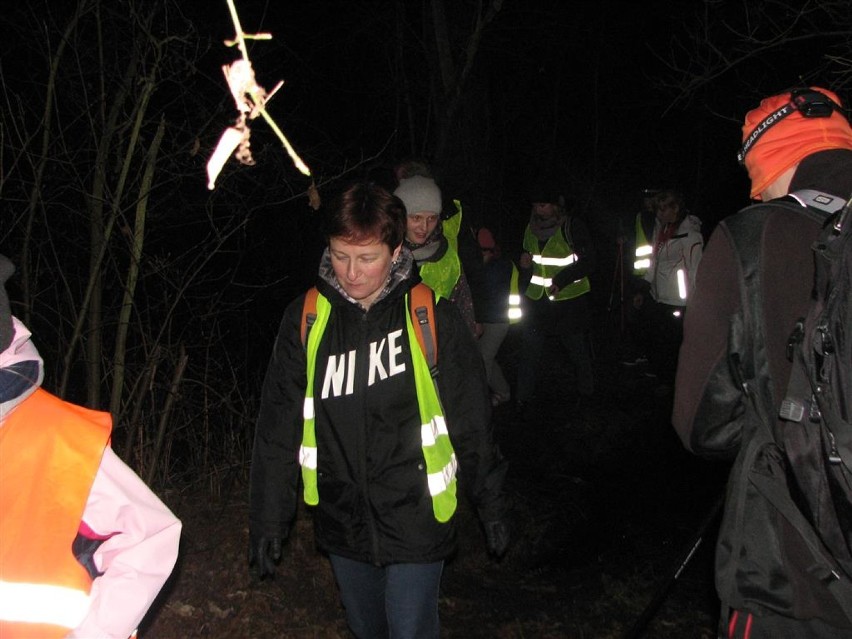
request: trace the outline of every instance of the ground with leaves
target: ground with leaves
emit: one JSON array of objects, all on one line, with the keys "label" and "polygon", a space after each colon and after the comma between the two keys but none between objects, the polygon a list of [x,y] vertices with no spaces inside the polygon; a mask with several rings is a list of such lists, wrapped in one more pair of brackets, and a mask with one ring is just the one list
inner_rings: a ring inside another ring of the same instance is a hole
[{"label": "ground with leaves", "polygon": [[[554,402],[541,402],[542,408],[524,416],[505,404],[495,411],[496,432],[511,468],[507,487],[514,500],[514,542],[507,556],[499,564],[487,556],[481,531],[469,505],[463,502],[459,512],[461,529],[459,554],[446,565],[440,600],[442,636],[454,638],[685,638],[715,637],[717,603],[712,584],[712,550],[716,526],[707,527],[701,544],[649,622],[638,632],[637,621],[681,562],[722,488],[725,469],[699,461],[683,451],[668,422],[671,390],[639,369],[623,367],[602,348],[597,357],[600,402],[583,414],[568,415]],[[165,496],[185,524],[180,561],[174,577],[143,626],[142,638],[344,638],[349,636],[328,562],[314,550],[310,512],[301,510],[276,580],[253,583],[246,568],[247,507],[245,486],[236,481],[212,498],[207,490]],[[554,374],[540,392],[545,397],[570,384],[556,361],[543,367]],[[510,341],[502,356],[510,366],[516,352]]]}]

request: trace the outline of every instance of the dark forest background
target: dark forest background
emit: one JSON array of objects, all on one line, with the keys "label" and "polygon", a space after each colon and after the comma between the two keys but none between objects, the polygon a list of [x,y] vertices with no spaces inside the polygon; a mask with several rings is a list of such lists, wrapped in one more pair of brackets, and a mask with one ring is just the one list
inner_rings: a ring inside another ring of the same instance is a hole
[{"label": "dark forest background", "polygon": [[149,482],[159,485],[201,481],[214,489],[245,474],[262,378],[283,307],[313,281],[321,246],[317,212],[309,206],[307,191],[313,181],[323,199],[348,179],[380,174],[401,158],[420,155],[432,163],[445,194],[463,200],[466,224],[490,226],[510,254],[517,252],[529,209],[526,193],[538,178],[556,179],[594,231],[602,261],[595,284],[598,301],[606,305],[620,238],[629,227],[643,188],[677,187],[709,233],[720,218],[747,204],[746,176],[735,162],[742,117],[760,98],[802,82],[831,87],[847,100],[852,82],[852,5],[846,0],[710,0],[676,3],[658,1],[370,0],[291,2],[264,0],[235,0],[245,32],[270,32],[274,38],[248,43],[258,82],[268,89],[285,80],[267,108],[312,170],[312,178],[301,176],[264,120],[252,121],[252,167],[229,160],[213,191],[207,189],[205,165],[222,131],[237,114],[221,69],[239,56],[223,42],[235,36],[226,0],[35,0],[4,5],[0,46],[0,248],[19,268],[9,285],[14,313],[30,327],[46,363],[46,388],[70,400],[109,411],[115,416],[114,447]]}]

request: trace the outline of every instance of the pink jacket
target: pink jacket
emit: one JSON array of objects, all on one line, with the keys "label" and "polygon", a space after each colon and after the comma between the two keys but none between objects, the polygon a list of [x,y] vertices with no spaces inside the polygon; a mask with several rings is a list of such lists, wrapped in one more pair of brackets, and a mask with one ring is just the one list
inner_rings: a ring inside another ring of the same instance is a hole
[{"label": "pink jacket", "polygon": [[105,452],[85,508],[82,524],[99,538],[108,537],[94,554],[95,565],[104,574],[94,580],[91,593],[91,607],[85,620],[67,636],[74,639],[127,639],[136,628],[171,573],[177,558],[181,523],[132,470],[108,447]]},{"label": "pink jacket", "polygon": [[[171,573],[177,558],[181,523],[133,471],[107,445],[88,496],[79,531],[86,538],[102,541],[93,555],[94,566],[100,575],[95,578],[91,587],[88,611],[78,626],[65,635],[71,639],[125,639],[133,633]],[[14,392],[3,387],[0,402],[0,430],[8,415],[41,384],[41,358],[30,340],[30,332],[14,317],[15,336],[10,346],[0,354],[0,370],[26,362],[38,364],[38,375],[32,386],[22,392],[17,387]]]}]

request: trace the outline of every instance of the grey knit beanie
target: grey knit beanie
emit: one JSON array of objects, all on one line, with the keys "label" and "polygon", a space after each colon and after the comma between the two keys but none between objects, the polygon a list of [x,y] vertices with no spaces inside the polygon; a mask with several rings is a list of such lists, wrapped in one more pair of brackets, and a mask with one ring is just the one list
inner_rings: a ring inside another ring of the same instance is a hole
[{"label": "grey knit beanie", "polygon": [[14,330],[9,299],[5,287],[5,282],[15,273],[15,268],[12,262],[5,256],[0,253],[0,352],[6,350],[12,342],[14,335]]},{"label": "grey knit beanie", "polygon": [[440,215],[442,208],[442,198],[440,190],[432,178],[420,176],[414,176],[401,180],[394,194],[402,200],[408,215],[412,215],[422,212],[436,213]]}]

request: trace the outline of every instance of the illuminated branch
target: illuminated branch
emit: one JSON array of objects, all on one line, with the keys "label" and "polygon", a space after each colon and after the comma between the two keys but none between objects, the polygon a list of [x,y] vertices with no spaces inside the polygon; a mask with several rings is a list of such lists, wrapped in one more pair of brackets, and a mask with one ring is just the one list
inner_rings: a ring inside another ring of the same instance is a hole
[{"label": "illuminated branch", "polygon": [[254,165],[250,149],[250,130],[247,120],[253,120],[260,114],[280,140],[297,169],[305,176],[311,176],[311,171],[298,155],[280,128],[266,109],[266,105],[284,82],[279,82],[271,92],[267,92],[263,87],[257,84],[245,42],[247,39],[268,40],[273,37],[269,33],[247,34],[243,31],[233,0],[227,0],[236,35],[235,40],[225,41],[225,46],[238,47],[241,57],[222,69],[239,113],[236,123],[225,130],[207,164],[208,188],[213,189],[217,178],[228,158],[233,154],[241,164]]}]

